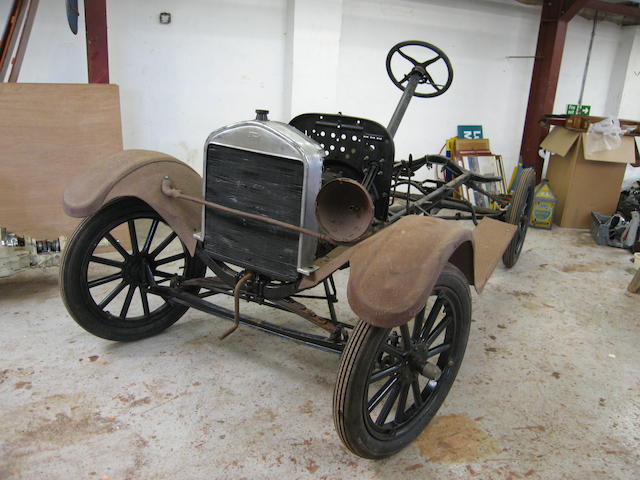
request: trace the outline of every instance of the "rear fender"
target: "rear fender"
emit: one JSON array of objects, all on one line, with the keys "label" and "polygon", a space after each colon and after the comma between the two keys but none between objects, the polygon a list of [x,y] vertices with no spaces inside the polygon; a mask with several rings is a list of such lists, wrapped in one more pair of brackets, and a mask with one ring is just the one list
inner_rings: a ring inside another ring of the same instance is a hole
[{"label": "rear fender", "polygon": [[406,323],[424,307],[426,299],[432,291],[443,269],[449,261],[464,273],[468,281],[480,292],[512,237],[515,227],[486,217],[474,231],[463,227],[454,222],[430,217],[411,215],[402,219],[354,247],[349,259],[351,271],[347,289],[348,300],[352,309],[362,320],[375,326],[389,328]]},{"label": "rear fender", "polygon": [[98,164],[72,180],[65,190],[63,200],[65,213],[73,217],[86,217],[93,214],[109,201],[123,197],[136,197],[150,205],[168,224],[176,233],[193,256],[197,242],[193,235],[201,229],[201,206],[190,202],[180,202],[164,195],[161,190],[162,179],[166,176],[170,177],[174,186],[187,195],[202,198],[202,179],[199,174],[184,163],[171,156],[159,152],[140,150],[125,150],[104,158]]}]

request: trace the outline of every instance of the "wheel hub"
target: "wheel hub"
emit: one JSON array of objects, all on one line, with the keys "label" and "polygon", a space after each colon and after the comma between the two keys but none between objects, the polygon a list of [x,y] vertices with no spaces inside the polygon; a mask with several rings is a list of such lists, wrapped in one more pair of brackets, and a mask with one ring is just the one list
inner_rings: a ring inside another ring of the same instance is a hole
[{"label": "wheel hub", "polygon": [[424,376],[430,380],[438,380],[442,372],[438,366],[428,361],[428,346],[424,343],[419,343],[421,344],[413,345],[409,353],[407,361],[409,368],[405,369],[411,373],[412,379],[419,374]]},{"label": "wheel hub", "polygon": [[136,255],[128,258],[125,262],[123,269],[123,277],[127,283],[135,286],[147,284],[147,266],[151,265],[148,259],[143,255]]}]

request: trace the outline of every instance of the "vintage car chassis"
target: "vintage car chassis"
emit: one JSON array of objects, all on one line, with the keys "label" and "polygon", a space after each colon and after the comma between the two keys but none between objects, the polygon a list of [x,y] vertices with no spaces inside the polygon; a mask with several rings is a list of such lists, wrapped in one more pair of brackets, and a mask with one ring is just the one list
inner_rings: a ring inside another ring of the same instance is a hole
[{"label": "vintage car chassis", "polygon": [[[529,223],[535,179],[534,170],[523,170],[512,197],[489,193],[482,185],[500,180],[467,171],[443,156],[431,155],[394,163],[392,139],[413,96],[428,97],[444,94],[453,79],[450,62],[442,51],[425,42],[411,41],[395,45],[387,56],[387,72],[403,94],[387,128],[366,119],[327,114],[304,114],[286,124],[269,121],[261,110],[256,119],[221,128],[208,137],[204,155],[204,179],[190,167],[167,154],[129,149],[105,158],[99,165],[72,181],[63,195],[66,214],[84,219],[70,239],[61,263],[61,294],[69,312],[77,323],[93,334],[110,340],[129,341],[149,337],[171,326],[191,307],[235,323],[219,337],[224,338],[243,325],[342,355],[334,397],[334,421],[342,442],[355,454],[369,458],[384,458],[402,449],[424,429],[448,393],[464,355],[471,318],[470,284],[480,293],[500,258],[508,268],[518,261]],[[324,333],[289,328],[241,314],[241,299],[298,315]],[[333,273],[350,267],[346,298],[359,320],[356,326],[339,321],[335,307],[338,298]],[[495,208],[478,208],[455,193],[462,185],[491,199]],[[411,71],[401,79],[394,77],[390,60],[397,54],[412,63]],[[424,166],[441,168],[447,180],[416,180],[416,172]],[[285,181],[276,192],[259,182],[279,182],[278,175],[290,175],[302,185],[298,191]],[[402,50],[408,47],[424,47],[434,56],[420,63]],[[328,317],[315,313],[301,302],[310,299],[327,301]],[[353,151],[366,146],[365,152],[346,163],[347,131],[353,131]],[[428,72],[434,64],[444,63],[446,78],[438,84]],[[94,278],[87,273],[92,265],[116,269],[116,273]],[[234,297],[234,310],[214,304],[210,298],[220,295]],[[237,176],[246,158],[258,159],[259,175],[250,170]],[[90,290],[102,285],[116,285],[103,299],[94,298]],[[165,225],[172,232],[152,248],[158,226]],[[137,291],[141,302],[141,314],[131,314],[129,308]],[[176,240],[182,251],[169,257],[161,252]],[[150,221],[146,237],[139,237],[138,218]],[[110,311],[113,299],[126,293],[119,313]],[[97,251],[106,244],[120,259],[106,258]],[[271,206],[264,198],[282,206],[278,215],[262,213]],[[163,267],[173,262],[181,263],[179,273],[168,274]],[[242,176],[252,177],[262,188],[260,196],[253,196],[251,181]],[[473,231],[448,220],[471,220],[476,226]],[[340,148],[323,141],[323,136],[345,140]],[[263,248],[261,237],[278,245],[276,250]],[[254,249],[268,252],[252,263]],[[290,197],[303,206],[287,210]],[[165,303],[150,308],[150,297]],[[416,91],[421,84],[431,88],[427,93]],[[308,292],[322,284],[321,294]],[[281,259],[273,265],[269,252]],[[277,175],[264,165],[278,166]],[[123,236],[115,239],[114,232],[119,229]],[[227,225],[223,235],[216,231]]]}]

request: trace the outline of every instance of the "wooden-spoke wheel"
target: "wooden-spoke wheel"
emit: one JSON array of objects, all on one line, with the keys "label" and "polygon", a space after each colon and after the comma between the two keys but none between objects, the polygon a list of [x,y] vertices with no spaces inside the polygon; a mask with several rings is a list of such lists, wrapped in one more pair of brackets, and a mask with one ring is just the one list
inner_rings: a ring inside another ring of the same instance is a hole
[{"label": "wooden-spoke wheel", "polygon": [[534,200],[535,182],[535,170],[532,168],[525,168],[521,173],[512,199],[507,211],[505,219],[506,222],[517,226],[517,229],[509,245],[503,255],[503,263],[508,268],[513,267],[517,262],[523,247],[530,220]]},{"label": "wooden-spoke wheel", "polygon": [[164,298],[149,293],[149,287],[152,281],[159,284],[167,283],[176,278],[191,278],[204,275],[205,267],[197,258],[192,258],[176,234],[150,206],[136,199],[126,198],[109,204],[81,223],[72,236],[65,250],[61,268],[62,296],[69,312],[76,322],[91,333],[103,338],[125,341],[143,338],[156,334],[173,324],[186,312],[187,307],[170,304]]},{"label": "wooden-spoke wheel", "polygon": [[342,356],[334,396],[334,419],[337,430],[343,442],[353,453],[366,458],[382,458],[396,453],[419,435],[440,407],[453,383],[463,357],[468,337],[471,313],[471,303],[469,289],[465,276],[456,268],[449,264],[443,271],[424,309],[407,324],[393,328],[375,327],[360,321],[352,333]]}]

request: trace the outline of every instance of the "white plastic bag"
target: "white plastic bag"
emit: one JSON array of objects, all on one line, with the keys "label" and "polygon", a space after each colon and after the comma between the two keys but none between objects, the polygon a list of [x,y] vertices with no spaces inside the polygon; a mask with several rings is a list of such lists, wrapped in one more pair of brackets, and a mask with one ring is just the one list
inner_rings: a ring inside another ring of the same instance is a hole
[{"label": "white plastic bag", "polygon": [[586,137],[585,150],[587,154],[607,150],[614,150],[620,147],[622,143],[621,136],[627,132],[628,128],[621,128],[618,119],[608,118],[596,123],[590,124]]}]

